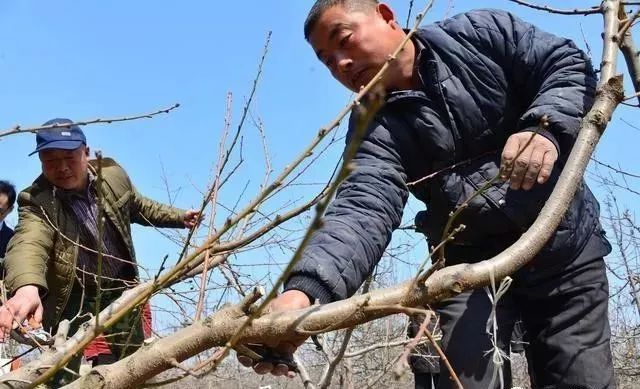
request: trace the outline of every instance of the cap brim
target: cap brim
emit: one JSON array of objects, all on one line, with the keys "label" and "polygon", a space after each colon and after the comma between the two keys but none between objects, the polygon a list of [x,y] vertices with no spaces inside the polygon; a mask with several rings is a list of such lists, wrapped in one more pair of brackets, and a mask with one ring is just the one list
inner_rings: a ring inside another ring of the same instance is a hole
[{"label": "cap brim", "polygon": [[32,152],[28,155],[30,156],[43,150],[52,149],[70,150],[74,150],[82,146],[85,142],[78,140],[64,140],[60,141],[53,141],[42,145],[38,147]]}]

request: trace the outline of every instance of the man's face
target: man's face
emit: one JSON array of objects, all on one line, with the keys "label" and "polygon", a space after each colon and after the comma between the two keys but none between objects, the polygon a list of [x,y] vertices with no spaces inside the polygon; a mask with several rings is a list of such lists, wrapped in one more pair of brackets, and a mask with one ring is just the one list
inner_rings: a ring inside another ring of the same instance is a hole
[{"label": "man's face", "polygon": [[[318,57],[328,68],[334,77],[350,90],[358,92],[360,88],[368,83],[385,63],[388,57],[399,45],[404,37],[404,33],[394,20],[392,11],[385,4],[380,4],[377,8],[367,11],[349,11],[340,6],[335,6],[326,10],[320,17],[309,36],[309,40]],[[386,73],[384,83],[388,90],[403,85],[402,74],[394,63]]]},{"label": "man's face", "polygon": [[0,193],[0,222],[1,222],[5,219],[7,215],[11,213],[13,206],[9,206],[9,199],[6,193]]},{"label": "man's face", "polygon": [[89,148],[84,145],[74,150],[51,149],[40,151],[39,155],[42,165],[42,170],[44,175],[50,183],[62,189],[80,191],[86,187],[88,178],[88,162]]}]

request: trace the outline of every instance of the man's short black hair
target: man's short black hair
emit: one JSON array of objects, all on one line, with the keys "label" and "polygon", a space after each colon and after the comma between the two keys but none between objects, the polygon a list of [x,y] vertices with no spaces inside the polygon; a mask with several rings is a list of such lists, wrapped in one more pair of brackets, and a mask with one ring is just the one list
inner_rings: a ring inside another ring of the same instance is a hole
[{"label": "man's short black hair", "polygon": [[0,194],[4,194],[7,196],[8,200],[8,207],[12,207],[14,205],[16,198],[16,193],[15,186],[8,181],[4,180],[0,180]]},{"label": "man's short black hair", "polygon": [[335,6],[341,6],[350,11],[360,10],[358,11],[368,10],[376,7],[379,2],[376,0],[317,0],[314,4],[309,12],[304,25],[304,32],[305,38],[308,42],[311,33],[321,15],[328,9]]}]

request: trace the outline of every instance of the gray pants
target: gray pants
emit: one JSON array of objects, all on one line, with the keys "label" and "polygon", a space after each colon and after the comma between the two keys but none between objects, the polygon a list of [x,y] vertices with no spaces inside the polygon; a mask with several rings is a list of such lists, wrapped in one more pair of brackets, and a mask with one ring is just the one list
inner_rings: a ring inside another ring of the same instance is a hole
[{"label": "gray pants", "polygon": [[[510,288],[500,301],[497,308],[498,328],[498,344],[507,354],[515,320],[521,319],[524,329],[525,349],[533,388],[601,389],[615,387],[610,346],[610,331],[608,319],[608,285],[602,251],[602,241],[594,236],[580,255],[567,263],[549,263],[526,267],[515,274]],[[465,389],[481,389],[490,388],[494,366],[487,351],[493,348],[485,326],[491,310],[491,303],[485,291],[481,289],[463,293],[434,307],[440,315],[444,350]],[[449,378],[448,370],[442,365],[438,389],[457,387]],[[511,388],[510,362],[505,359],[503,369],[505,388]],[[500,387],[498,382],[493,387]]]}]

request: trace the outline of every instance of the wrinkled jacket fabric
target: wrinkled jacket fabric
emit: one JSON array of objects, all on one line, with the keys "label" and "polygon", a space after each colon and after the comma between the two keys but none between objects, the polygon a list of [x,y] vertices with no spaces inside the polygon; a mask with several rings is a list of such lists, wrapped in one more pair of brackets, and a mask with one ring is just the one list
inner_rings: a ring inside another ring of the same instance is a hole
[{"label": "wrinkled jacket fabric", "polygon": [[[455,221],[467,226],[446,249],[447,264],[487,259],[510,245],[532,224],[552,190],[578,133],[581,119],[594,101],[596,79],[588,57],[569,40],[552,35],[501,10],[475,10],[419,30],[414,41],[419,49],[415,65],[424,88],[416,90],[391,92],[387,97],[385,105],[374,119],[354,160],[356,168],[342,184],[326,215],[324,227],[316,233],[284,288],[301,290],[324,303],[348,297],[355,292],[382,256],[394,229],[398,227],[409,192],[425,203],[428,209],[417,216],[416,223],[432,245],[440,242],[449,213],[498,173],[501,152],[508,137],[517,132],[536,130],[555,144],[560,156],[547,183],[526,191],[509,189],[508,183],[496,182],[472,201]],[[599,205],[583,182],[557,230],[535,261],[557,261],[575,258],[595,229],[599,232]],[[545,114],[550,125],[546,131],[538,128]],[[351,118],[347,142],[355,124],[355,111]],[[407,184],[427,176],[431,176],[415,185]]]},{"label": "wrinkled jacket fabric", "polygon": [[[75,280],[80,224],[72,210],[60,200],[57,190],[42,174],[18,196],[18,208],[19,218],[14,237],[10,241],[5,260],[6,276],[5,281],[8,288],[12,292],[24,285],[37,285],[44,296],[43,304],[44,310],[43,324],[46,329],[56,325],[66,305]],[[130,226],[132,222],[144,225],[153,225],[159,227],[183,227],[183,210],[164,205],[144,197],[137,192],[126,173],[114,160],[106,158],[102,160],[102,189],[105,215],[109,218],[119,233],[127,249],[131,260],[135,263],[135,255]],[[91,160],[89,168],[95,175],[96,162]],[[95,180],[91,185],[98,185]]]}]

